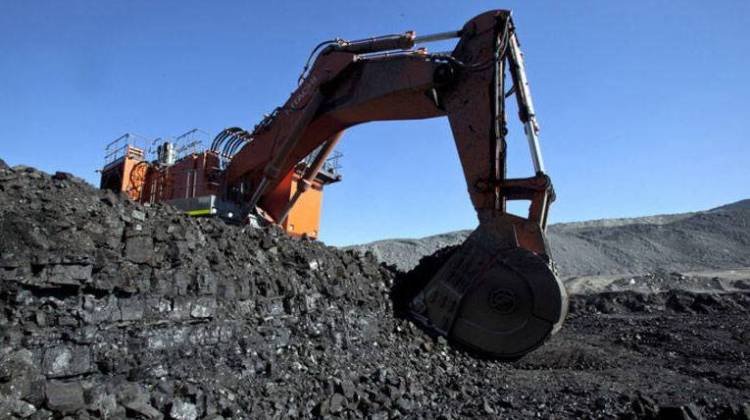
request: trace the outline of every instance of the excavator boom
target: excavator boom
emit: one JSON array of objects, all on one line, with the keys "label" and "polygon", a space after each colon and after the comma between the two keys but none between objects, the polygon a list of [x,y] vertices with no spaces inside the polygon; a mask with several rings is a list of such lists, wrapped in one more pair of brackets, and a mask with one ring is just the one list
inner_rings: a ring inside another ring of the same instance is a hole
[{"label": "excavator boom", "polygon": [[[458,30],[418,37],[413,31],[355,41],[336,40],[320,44],[313,52],[296,89],[285,103],[261,121],[251,132],[233,126],[219,134],[208,151],[175,160],[175,150],[168,142],[160,146],[158,161],[150,164],[128,145],[126,156],[104,167],[101,185],[126,191],[135,199],[146,202],[162,201],[188,206],[209,196],[213,215],[213,202],[225,204],[225,217],[278,224],[292,234],[316,236],[322,184],[340,179],[321,170],[347,128],[366,122],[447,117],[462,166],[470,201],[477,211],[479,226],[430,279],[425,279],[405,297],[407,313],[423,327],[492,358],[517,358],[536,348],[560,327],[567,311],[567,294],[554,272],[545,233],[548,212],[555,195],[540,152],[538,126],[516,31],[509,10],[494,10],[476,16]],[[506,172],[507,146],[506,99],[514,95],[529,146],[534,175],[527,178],[508,179]],[[431,53],[417,44],[457,38],[455,48],[449,53]],[[505,205],[512,200],[529,201],[528,215],[520,216],[508,213]]]},{"label": "excavator boom", "polygon": [[[345,129],[363,122],[448,117],[465,176],[469,196],[478,214],[479,227],[423,288],[410,297],[409,309],[415,320],[431,330],[492,357],[516,358],[537,347],[561,325],[567,309],[566,292],[551,268],[552,262],[544,233],[550,203],[555,199],[551,182],[545,171],[538,141],[538,127],[516,32],[509,11],[499,10],[484,13],[467,22],[461,30],[420,37],[411,32],[357,41],[336,41],[324,47],[292,96],[253,132],[253,138],[233,158],[224,178],[229,191],[249,191],[246,210],[264,206],[264,196],[301,160],[323,144],[322,157],[331,150]],[[512,87],[531,152],[535,176],[522,179],[506,178],[506,84]],[[450,54],[431,54],[422,49],[412,49],[416,43],[458,37],[458,44]],[[530,209],[527,218],[509,214],[505,207],[508,200],[528,200]],[[277,222],[282,221],[294,203],[294,198],[283,208],[268,215]],[[304,178],[309,180],[316,173],[313,165]]]}]

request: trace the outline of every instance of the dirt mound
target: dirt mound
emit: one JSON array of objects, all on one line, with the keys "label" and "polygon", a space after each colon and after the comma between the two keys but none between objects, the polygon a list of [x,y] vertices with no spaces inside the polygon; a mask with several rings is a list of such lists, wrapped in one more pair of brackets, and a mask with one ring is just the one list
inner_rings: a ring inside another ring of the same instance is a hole
[{"label": "dirt mound", "polygon": [[212,219],[189,219],[167,206],[142,207],[110,192],[102,192],[63,172],[51,176],[30,168],[0,169],[0,418],[168,418],[179,419],[343,417],[347,418],[576,417],[648,416],[673,412],[702,414],[707,416],[742,415],[750,388],[747,356],[750,352],[748,300],[745,294],[720,295],[713,302],[689,295],[659,299],[617,294],[596,300],[574,301],[571,319],[549,343],[515,364],[480,360],[428,335],[395,315],[389,295],[394,273],[376,263],[373,257],[344,252],[316,242],[291,239],[274,230],[247,230]]},{"label": "dirt mound", "polygon": [[730,211],[743,210],[750,210],[750,199],[741,200],[736,202],[721,206],[710,210],[712,212]]},{"label": "dirt mound", "polygon": [[[691,271],[750,267],[750,199],[704,212],[655,216],[631,219],[612,219],[551,225],[547,233],[559,274],[565,279],[584,276],[603,275],[644,275],[658,271]],[[392,264],[405,271],[414,267],[423,256],[431,254],[443,247],[460,244],[471,231],[459,231],[417,239],[403,239],[385,240],[347,248],[365,252],[371,252],[381,261]]]},{"label": "dirt mound", "polygon": [[404,272],[411,270],[417,265],[422,257],[431,255],[441,249],[457,245],[463,243],[471,232],[467,230],[446,233],[417,239],[390,239],[378,241],[362,245],[358,245],[342,248],[348,250],[354,250],[360,253],[371,253],[381,262],[391,265]]},{"label": "dirt mound", "polygon": [[610,227],[592,227],[578,228],[554,227],[550,229],[550,241],[553,247],[553,254],[562,274],[567,277],[597,274],[645,274],[656,270],[675,271],[689,271],[750,266],[750,210],[739,208],[734,210],[718,212],[712,211],[698,213],[663,224],[651,223],[639,223]]}]

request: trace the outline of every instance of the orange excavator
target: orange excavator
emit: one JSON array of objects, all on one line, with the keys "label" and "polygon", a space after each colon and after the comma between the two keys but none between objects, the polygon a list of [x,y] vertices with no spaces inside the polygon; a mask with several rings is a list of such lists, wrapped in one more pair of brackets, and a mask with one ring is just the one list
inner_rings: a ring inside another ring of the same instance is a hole
[{"label": "orange excavator", "polygon": [[[146,161],[142,150],[126,144],[102,170],[102,187],[122,190],[140,202],[167,201],[195,215],[213,214],[254,224],[275,223],[293,235],[317,237],[322,186],[341,180],[329,158],[345,129],[364,122],[448,117],[462,166],[470,198],[478,214],[479,226],[409,301],[408,310],[414,320],[426,328],[492,358],[517,358],[536,348],[560,328],[567,311],[567,294],[555,274],[545,233],[549,208],[556,195],[545,171],[538,140],[539,131],[520,48],[510,11],[495,9],[470,19],[460,30],[422,36],[409,32],[354,41],[338,39],[319,44],[310,56],[297,87],[285,104],[262,120],[251,132],[235,127],[220,132],[207,150],[185,153],[186,145],[177,148],[171,141],[159,145],[155,161]],[[506,178],[506,99],[514,96],[529,145],[535,176],[518,179]],[[456,38],[458,42],[451,53],[430,53],[417,45]],[[528,215],[524,218],[505,211],[508,200],[529,201]]]}]

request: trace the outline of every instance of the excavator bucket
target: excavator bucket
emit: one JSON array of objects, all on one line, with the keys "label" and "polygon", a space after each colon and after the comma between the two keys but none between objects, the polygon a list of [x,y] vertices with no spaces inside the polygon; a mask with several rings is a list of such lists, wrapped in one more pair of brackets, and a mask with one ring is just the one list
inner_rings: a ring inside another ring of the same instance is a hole
[{"label": "excavator bucket", "polygon": [[502,359],[516,359],[535,349],[559,329],[566,315],[568,304],[565,289],[545,257],[517,245],[516,228],[504,215],[492,221],[482,223],[449,258],[422,290],[415,295],[409,304],[409,309],[414,319],[425,327],[487,357]]}]

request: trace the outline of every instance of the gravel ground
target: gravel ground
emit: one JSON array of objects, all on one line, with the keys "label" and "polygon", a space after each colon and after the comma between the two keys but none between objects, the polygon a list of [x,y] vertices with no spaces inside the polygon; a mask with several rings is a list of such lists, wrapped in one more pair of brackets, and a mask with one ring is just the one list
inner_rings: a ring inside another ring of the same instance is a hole
[{"label": "gravel ground", "polygon": [[213,219],[187,218],[167,206],[142,207],[114,194],[96,190],[67,173],[50,175],[28,168],[0,169],[0,418],[250,418],[296,418],[327,417],[384,419],[401,418],[750,418],[750,332],[750,293],[701,294],[673,291],[647,294],[621,291],[575,296],[563,331],[538,350],[513,363],[482,360],[424,332],[394,312],[392,285],[405,275],[377,263],[374,257],[328,247],[318,242],[291,239],[275,230],[244,230]]}]

